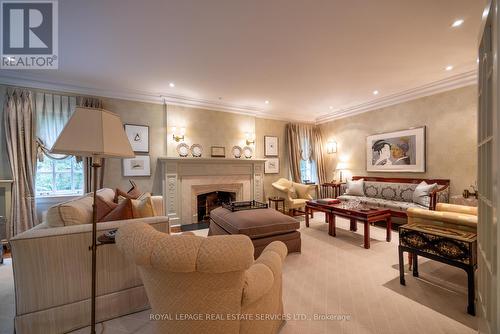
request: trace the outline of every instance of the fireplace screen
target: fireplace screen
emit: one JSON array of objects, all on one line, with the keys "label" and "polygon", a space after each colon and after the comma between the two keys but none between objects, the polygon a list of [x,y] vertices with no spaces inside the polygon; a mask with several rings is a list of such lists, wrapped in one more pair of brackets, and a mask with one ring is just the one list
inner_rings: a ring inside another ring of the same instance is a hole
[{"label": "fireplace screen", "polygon": [[215,191],[203,194],[197,196],[197,214],[198,222],[209,222],[209,215],[210,211],[218,207],[222,206],[223,203],[228,203],[232,202],[236,200],[236,192]]}]

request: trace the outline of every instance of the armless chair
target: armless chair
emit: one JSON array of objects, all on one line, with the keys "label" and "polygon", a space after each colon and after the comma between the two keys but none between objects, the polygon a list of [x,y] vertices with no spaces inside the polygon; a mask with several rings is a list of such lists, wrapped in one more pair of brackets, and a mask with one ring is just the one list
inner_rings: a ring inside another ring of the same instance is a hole
[{"label": "armless chair", "polygon": [[[258,259],[254,261],[254,251],[252,242],[247,236],[239,235],[202,237],[193,235],[170,235],[157,231],[145,224],[128,224],[119,228],[116,238],[117,246],[126,256],[137,264],[153,313],[167,318],[155,322],[157,333],[277,333],[282,324],[283,305],[282,300],[282,263],[287,254],[287,248],[281,241],[275,241],[268,245]],[[261,321],[263,314],[267,318]]]},{"label": "armless chair", "polygon": [[272,182],[272,187],[279,191],[281,197],[285,198],[285,206],[288,210],[289,214],[293,216],[303,214],[305,214],[305,208],[306,202],[313,199],[310,193],[316,189],[316,185],[308,185],[295,182],[288,180],[284,178],[280,178],[280,179],[273,183]]}]

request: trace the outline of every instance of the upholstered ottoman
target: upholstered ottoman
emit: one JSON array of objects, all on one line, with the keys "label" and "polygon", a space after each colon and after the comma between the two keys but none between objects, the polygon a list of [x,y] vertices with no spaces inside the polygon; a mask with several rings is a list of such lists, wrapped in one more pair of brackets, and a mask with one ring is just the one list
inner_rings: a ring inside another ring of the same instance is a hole
[{"label": "upholstered ottoman", "polygon": [[255,249],[254,256],[256,259],[266,246],[273,241],[278,240],[284,242],[288,248],[288,252],[301,252],[301,239],[299,229],[300,223],[292,217],[283,214],[273,209],[256,209],[237,211],[233,212],[222,207],[210,211],[210,223],[208,235],[216,235],[239,234],[247,235],[252,241]]}]

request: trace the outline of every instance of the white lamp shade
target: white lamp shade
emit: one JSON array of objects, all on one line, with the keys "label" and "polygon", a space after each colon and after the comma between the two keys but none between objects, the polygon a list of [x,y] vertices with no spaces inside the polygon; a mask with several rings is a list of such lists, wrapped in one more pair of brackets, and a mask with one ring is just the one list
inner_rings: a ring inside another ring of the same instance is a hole
[{"label": "white lamp shade", "polygon": [[130,158],[135,156],[125,132],[120,118],[117,114],[101,109],[87,108],[77,107],[69,120],[58,137],[51,150],[51,153],[66,154],[81,156],[104,157]]},{"label": "white lamp shade", "polygon": [[336,170],[345,170],[349,168],[349,166],[347,162],[338,162],[336,168]]}]

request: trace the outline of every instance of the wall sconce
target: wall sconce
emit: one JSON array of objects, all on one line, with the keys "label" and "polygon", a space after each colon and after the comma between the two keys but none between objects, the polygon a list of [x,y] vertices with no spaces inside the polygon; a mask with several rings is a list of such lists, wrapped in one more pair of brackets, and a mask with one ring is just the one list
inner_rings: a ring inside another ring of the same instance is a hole
[{"label": "wall sconce", "polygon": [[327,144],[327,154],[330,154],[337,153],[337,143],[334,141],[328,141]]},{"label": "wall sconce", "polygon": [[248,132],[245,133],[246,141],[246,145],[256,144],[255,143],[254,135],[252,133]]},{"label": "wall sconce", "polygon": [[174,141],[178,142],[180,141],[184,141],[185,137],[185,132],[186,130],[183,126],[178,132],[176,127],[173,127],[172,130],[173,135],[172,136]]}]

